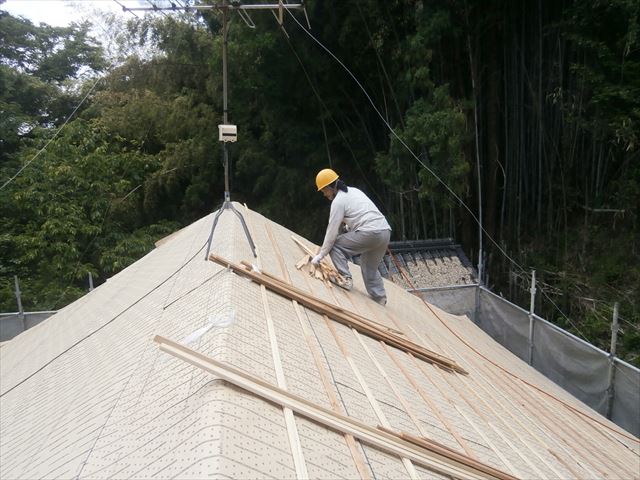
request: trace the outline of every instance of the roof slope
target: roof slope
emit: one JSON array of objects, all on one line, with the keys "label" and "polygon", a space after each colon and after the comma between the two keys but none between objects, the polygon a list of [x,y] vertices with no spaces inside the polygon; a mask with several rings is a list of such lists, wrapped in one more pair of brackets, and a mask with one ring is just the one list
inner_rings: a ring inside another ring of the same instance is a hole
[{"label": "roof slope", "polygon": [[[389,304],[384,308],[367,298],[358,268],[353,266],[354,288],[351,292],[328,287],[293,267],[303,254],[290,238],[291,232],[254,212],[243,210],[258,250],[258,267],[321,299],[403,332],[407,339],[454,360],[470,373],[463,375],[437,367],[303,307],[203,258],[212,218],[208,216],[175,234],[152,252],[48,320],[9,341],[0,350],[0,479],[64,478],[183,478],[452,478],[437,469],[394,456],[215,377],[201,369],[161,351],[153,340],[155,334],[179,341],[210,323],[232,322],[228,326],[212,328],[189,346],[202,354],[242,370],[318,406],[341,413],[367,425],[425,437],[484,464],[520,478],[637,478],[640,467],[639,441],[595,413],[494,342],[465,317],[451,316],[386,281]],[[222,214],[213,239],[213,252],[234,262],[253,259],[240,224],[234,214]]]}]

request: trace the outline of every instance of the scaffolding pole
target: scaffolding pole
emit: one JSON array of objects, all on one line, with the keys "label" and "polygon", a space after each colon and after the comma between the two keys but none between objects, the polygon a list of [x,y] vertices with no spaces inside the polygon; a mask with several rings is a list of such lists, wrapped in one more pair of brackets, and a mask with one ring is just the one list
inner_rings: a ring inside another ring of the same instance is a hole
[{"label": "scaffolding pole", "polygon": [[528,349],[528,364],[533,366],[534,339],[534,310],[535,306],[536,284],[536,271],[532,269],[532,278],[530,292],[530,307],[528,315],[529,321]]},{"label": "scaffolding pole", "polygon": [[619,302],[614,302],[613,316],[611,328],[612,332],[609,359],[609,369],[607,393],[606,414],[607,419],[611,419],[612,410],[615,391],[614,387],[615,375],[615,359],[617,344],[617,336],[619,328],[618,317]]}]

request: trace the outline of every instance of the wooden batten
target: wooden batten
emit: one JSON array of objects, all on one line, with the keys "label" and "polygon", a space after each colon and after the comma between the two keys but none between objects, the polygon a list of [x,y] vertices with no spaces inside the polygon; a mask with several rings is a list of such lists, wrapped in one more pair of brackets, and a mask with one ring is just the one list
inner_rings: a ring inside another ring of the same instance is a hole
[{"label": "wooden batten", "polygon": [[356,314],[314,297],[308,293],[283,282],[272,275],[255,271],[251,268],[247,268],[236,264],[214,254],[210,254],[209,259],[210,260],[232,270],[236,273],[249,278],[255,282],[285,297],[293,300],[319,313],[326,315],[333,320],[353,328],[359,332],[377,340],[380,340],[391,346],[412,354],[416,357],[428,362],[436,364],[446,370],[453,371],[463,374],[469,374],[453,360],[433,352],[394,333],[389,329],[376,324]]},{"label": "wooden batten", "polygon": [[515,480],[518,478],[511,475],[480,462],[466,455],[464,455],[446,446],[432,440],[423,437],[419,437],[405,432],[396,432],[383,427],[384,426],[378,426],[379,429],[420,446],[441,453],[441,454],[465,464],[485,473],[491,477],[503,480]]},{"label": "wooden batten", "polygon": [[295,413],[343,434],[349,434],[363,442],[396,456],[407,459],[414,463],[460,480],[517,480],[512,476],[469,458],[432,441],[367,425],[350,417],[345,416],[313,403],[306,399],[279,388],[248,373],[204,355],[172,340],[157,335],[153,338],[162,351],[215,375],[236,386],[254,394],[270,402],[289,408]]}]

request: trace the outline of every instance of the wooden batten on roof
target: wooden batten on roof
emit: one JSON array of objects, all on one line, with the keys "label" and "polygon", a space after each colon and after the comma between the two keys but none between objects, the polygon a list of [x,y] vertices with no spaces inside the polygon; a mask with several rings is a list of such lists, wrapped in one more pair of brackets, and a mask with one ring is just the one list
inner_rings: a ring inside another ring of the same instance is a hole
[{"label": "wooden batten on roof", "polygon": [[288,408],[299,414],[339,432],[353,435],[356,439],[423,466],[460,480],[517,480],[517,478],[454,451],[443,445],[402,432],[395,432],[380,426],[372,427],[318,405],[268,383],[254,376],[199,353],[172,340],[156,335],[153,340],[159,344],[161,350],[185,361],[219,377],[262,398]]},{"label": "wooden batten on roof", "polygon": [[[223,266],[203,259],[202,246],[208,240],[214,213],[164,239],[162,245],[94,290],[35,327],[0,345],[0,478],[23,480],[36,478],[200,480],[204,478],[363,478],[409,478],[416,480],[639,478],[640,442],[574,398],[493,341],[469,320],[429,307],[399,286],[384,280],[389,302],[385,308],[372,301],[364,291],[361,270],[352,266],[353,290],[336,289],[296,268],[302,250],[290,239],[293,232],[246,208],[243,214],[259,255],[256,260],[260,273],[239,261],[253,255],[236,215],[221,215],[211,245]],[[228,380],[212,382],[212,374]],[[298,237],[312,251],[317,247]]]},{"label": "wooden batten on roof", "polygon": [[390,345],[412,354],[418,358],[436,364],[441,367],[464,374],[469,373],[454,361],[427,349],[395,334],[384,327],[379,326],[356,314],[349,312],[342,308],[338,309],[333,305],[314,297],[303,291],[285,283],[273,276],[258,272],[236,264],[214,254],[210,254],[209,259],[225,267],[229,268],[238,274],[243,275],[277,293],[287,298],[295,300],[301,304],[336,321],[349,326],[371,337],[382,341]]}]

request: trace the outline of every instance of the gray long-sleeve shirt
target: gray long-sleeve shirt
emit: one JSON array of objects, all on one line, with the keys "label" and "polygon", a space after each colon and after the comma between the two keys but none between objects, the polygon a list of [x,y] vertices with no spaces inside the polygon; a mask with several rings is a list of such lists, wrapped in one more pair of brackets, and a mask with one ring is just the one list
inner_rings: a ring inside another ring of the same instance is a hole
[{"label": "gray long-sleeve shirt", "polygon": [[319,254],[322,258],[327,255],[331,249],[338,235],[340,225],[344,222],[348,227],[350,231],[370,231],[391,230],[389,223],[371,200],[360,190],[354,187],[348,186],[348,192],[338,191],[331,204],[329,220],[324,240]]}]

